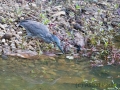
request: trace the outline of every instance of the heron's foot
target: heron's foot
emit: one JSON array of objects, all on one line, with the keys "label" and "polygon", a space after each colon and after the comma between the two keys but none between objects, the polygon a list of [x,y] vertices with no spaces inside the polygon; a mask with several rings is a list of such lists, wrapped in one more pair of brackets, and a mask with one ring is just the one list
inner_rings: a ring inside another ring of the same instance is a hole
[{"label": "heron's foot", "polygon": [[22,37],[22,41],[21,48],[24,49],[25,49],[24,45],[23,45],[25,40],[25,36]]}]

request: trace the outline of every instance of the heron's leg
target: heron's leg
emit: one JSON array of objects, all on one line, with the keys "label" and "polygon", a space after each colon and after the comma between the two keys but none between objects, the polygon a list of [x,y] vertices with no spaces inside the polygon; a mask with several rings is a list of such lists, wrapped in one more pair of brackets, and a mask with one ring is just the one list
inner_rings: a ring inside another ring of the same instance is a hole
[{"label": "heron's leg", "polygon": [[38,55],[44,54],[43,53],[41,49],[39,40],[36,40],[36,43],[39,49]]},{"label": "heron's leg", "polygon": [[22,41],[21,48],[24,49],[25,49],[24,45],[23,44],[25,40],[26,36],[22,36]]}]

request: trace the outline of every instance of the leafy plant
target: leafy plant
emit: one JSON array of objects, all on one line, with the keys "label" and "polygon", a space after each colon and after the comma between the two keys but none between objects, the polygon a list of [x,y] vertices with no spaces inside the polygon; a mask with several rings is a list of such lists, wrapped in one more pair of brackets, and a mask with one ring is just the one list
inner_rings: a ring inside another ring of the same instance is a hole
[{"label": "leafy plant", "polygon": [[23,14],[23,10],[21,8],[17,8],[16,10],[15,8],[15,12],[18,17],[19,17]]},{"label": "leafy plant", "polygon": [[119,4],[116,4],[114,5],[115,9],[119,8]]},{"label": "leafy plant", "polygon": [[39,15],[43,24],[47,24],[51,21],[46,17],[46,15],[41,13],[40,15]]},{"label": "leafy plant", "polygon": [[80,7],[77,3],[75,7],[76,9],[80,9]]}]

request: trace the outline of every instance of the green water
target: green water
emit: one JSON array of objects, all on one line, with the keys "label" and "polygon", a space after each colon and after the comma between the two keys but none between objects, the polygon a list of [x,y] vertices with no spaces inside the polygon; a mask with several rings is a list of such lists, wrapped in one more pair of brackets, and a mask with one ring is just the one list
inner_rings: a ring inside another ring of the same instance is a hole
[{"label": "green water", "polygon": [[117,90],[117,88],[120,88],[120,67],[116,65],[110,66],[99,67],[95,67],[91,68],[90,65],[89,60],[90,59],[86,58],[71,60],[66,59],[63,57],[59,57],[55,59],[54,58],[38,60],[33,60],[17,58],[10,57],[6,60],[2,60],[4,59],[0,58],[0,90],[104,90]]}]

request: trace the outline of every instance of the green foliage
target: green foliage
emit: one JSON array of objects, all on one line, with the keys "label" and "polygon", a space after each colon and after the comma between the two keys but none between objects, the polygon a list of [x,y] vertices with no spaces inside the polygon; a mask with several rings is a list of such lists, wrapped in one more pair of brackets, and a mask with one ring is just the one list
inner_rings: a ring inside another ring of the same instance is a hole
[{"label": "green foliage", "polygon": [[9,22],[13,22],[14,21],[11,17],[9,20]]},{"label": "green foliage", "polygon": [[[96,26],[95,26],[93,30],[95,30],[93,32],[95,33],[91,34],[90,34],[89,38],[90,36],[89,40],[90,38],[90,43],[91,45],[89,46],[94,47],[96,48],[98,52],[97,53],[99,54],[95,54],[94,58],[92,59],[95,60],[100,60],[98,59],[102,60],[100,59],[105,60],[107,60],[107,58],[111,53],[111,48],[113,44],[112,38],[113,40],[113,35],[114,31],[112,29],[106,30],[105,31],[103,27],[102,29],[102,22],[98,22],[100,23]],[[93,20],[95,19],[90,18]]]},{"label": "green foliage", "polygon": [[42,19],[46,18],[45,14],[42,14],[41,12],[40,16]]},{"label": "green foliage", "polygon": [[14,9],[16,10],[14,11],[18,17],[22,16],[23,12],[24,11],[20,8],[16,8],[18,9]]},{"label": "green foliage", "polygon": [[46,15],[41,13],[40,15],[39,15],[43,24],[47,25],[50,21],[46,16]]},{"label": "green foliage", "polygon": [[108,46],[108,41],[105,41],[104,44],[105,48],[109,47]]},{"label": "green foliage", "polygon": [[77,3],[75,7],[77,10],[80,9],[80,7]]},{"label": "green foliage", "polygon": [[2,18],[2,23],[5,23],[6,21],[6,19],[4,18]]},{"label": "green foliage", "polygon": [[50,21],[50,20],[46,18],[43,22],[44,24],[48,24]]},{"label": "green foliage", "polygon": [[119,90],[120,88],[118,88],[116,83],[112,80],[113,87],[114,89]]},{"label": "green foliage", "polygon": [[92,37],[91,40],[91,44],[95,45],[96,44],[96,40],[95,37]]},{"label": "green foliage", "polygon": [[119,8],[119,4],[116,4],[114,5],[115,9]]},{"label": "green foliage", "polygon": [[74,17],[75,15],[75,13],[74,12],[70,12],[70,17]]}]

